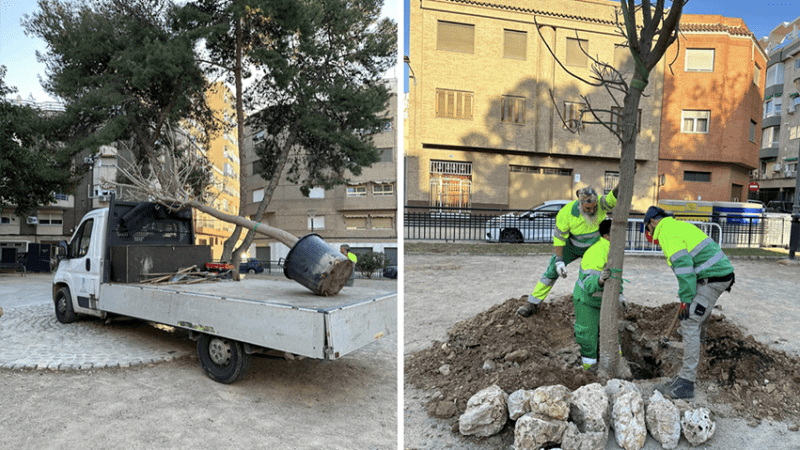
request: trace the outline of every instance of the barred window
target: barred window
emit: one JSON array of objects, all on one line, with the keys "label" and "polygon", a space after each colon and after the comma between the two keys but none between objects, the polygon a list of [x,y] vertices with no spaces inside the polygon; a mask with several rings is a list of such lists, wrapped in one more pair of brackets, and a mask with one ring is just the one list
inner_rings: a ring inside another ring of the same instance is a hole
[{"label": "barred window", "polygon": [[525,124],[525,114],[526,100],[524,97],[506,96],[502,96],[501,101],[501,122],[506,123],[521,124]]},{"label": "barred window", "polygon": [[472,120],[473,116],[473,93],[468,91],[460,91],[444,89],[436,89],[436,117],[451,118],[468,120]]}]

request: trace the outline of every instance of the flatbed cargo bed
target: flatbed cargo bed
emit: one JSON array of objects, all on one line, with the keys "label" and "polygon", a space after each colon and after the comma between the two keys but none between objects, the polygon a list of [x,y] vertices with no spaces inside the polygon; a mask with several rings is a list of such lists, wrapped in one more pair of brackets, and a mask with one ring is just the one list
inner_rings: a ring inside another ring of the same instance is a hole
[{"label": "flatbed cargo bed", "polygon": [[247,279],[239,282],[226,281],[189,284],[133,284],[109,283],[101,285],[96,308],[105,312],[128,316],[236,340],[248,344],[318,359],[335,359],[396,331],[397,292],[392,290],[379,290],[357,286],[347,287],[333,297],[318,296],[296,283],[289,281]]}]

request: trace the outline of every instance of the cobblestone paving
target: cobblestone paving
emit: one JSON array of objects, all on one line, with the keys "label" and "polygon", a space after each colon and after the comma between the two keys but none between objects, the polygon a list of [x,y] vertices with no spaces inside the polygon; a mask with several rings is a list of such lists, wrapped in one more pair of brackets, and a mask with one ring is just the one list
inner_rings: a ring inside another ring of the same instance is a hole
[{"label": "cobblestone paving", "polygon": [[0,322],[0,367],[4,369],[75,370],[102,368],[124,367],[168,361],[194,354],[196,347],[185,332],[161,325],[154,325],[136,320],[116,321],[108,324],[103,320],[92,318],[81,318],[72,324],[62,324],[55,319],[52,303],[5,309]]}]

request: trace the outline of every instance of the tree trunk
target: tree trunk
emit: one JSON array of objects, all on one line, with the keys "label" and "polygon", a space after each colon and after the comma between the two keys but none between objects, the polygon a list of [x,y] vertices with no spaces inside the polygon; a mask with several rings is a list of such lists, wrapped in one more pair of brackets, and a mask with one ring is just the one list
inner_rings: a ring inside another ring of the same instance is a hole
[{"label": "tree trunk", "polygon": [[[630,377],[625,373],[627,367],[619,357],[620,344],[618,332],[618,300],[621,284],[628,216],[630,211],[634,184],[636,140],[636,133],[638,117],[638,108],[641,92],[631,88],[626,94],[622,119],[623,141],[620,160],[619,196],[612,214],[612,223],[610,243],[609,264],[613,272],[605,284],[600,316],[600,340],[599,369],[614,377]],[[633,78],[640,77],[638,73]]]},{"label": "tree trunk", "polygon": [[195,208],[223,221],[235,224],[235,225],[253,230],[258,233],[266,235],[279,241],[286,245],[287,247],[292,248],[299,239],[295,236],[283,230],[262,224],[256,222],[237,215],[225,214],[207,205],[201,203],[195,200],[191,200],[188,205]]}]

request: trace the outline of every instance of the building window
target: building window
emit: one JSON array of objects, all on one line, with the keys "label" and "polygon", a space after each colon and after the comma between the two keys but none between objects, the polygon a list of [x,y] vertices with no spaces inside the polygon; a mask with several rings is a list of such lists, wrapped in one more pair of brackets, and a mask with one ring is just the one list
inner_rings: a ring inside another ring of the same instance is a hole
[{"label": "building window", "polygon": [[265,191],[263,188],[262,189],[258,189],[253,191],[252,190],[253,200],[254,203],[258,203],[262,201],[264,197]]},{"label": "building window", "polygon": [[2,215],[0,215],[0,224],[11,224],[12,221],[14,221],[13,214],[11,213],[2,213]]},{"label": "building window", "polygon": [[794,127],[790,127],[790,134],[789,139],[791,140],[795,139],[800,138],[800,126],[792,126]]},{"label": "building window", "polygon": [[755,66],[754,64],[754,72],[753,83],[757,85],[758,87],[760,80],[760,71],[761,71],[760,67],[756,64]]},{"label": "building window", "polygon": [[779,143],[780,127],[767,127],[762,132],[762,144],[761,148],[777,147]]},{"label": "building window", "polygon": [[393,229],[393,217],[373,217],[371,223],[372,221],[372,228],[378,230],[389,230]]},{"label": "building window", "polygon": [[509,172],[514,173],[528,173],[537,174],[554,175],[571,176],[571,170],[569,169],[552,168],[546,167],[529,166],[513,165],[509,165]]},{"label": "building window", "polygon": [[526,54],[527,32],[508,30],[504,30],[504,52],[503,57],[508,58],[526,60]]},{"label": "building window", "polygon": [[347,197],[362,197],[366,196],[366,185],[357,185],[355,186],[348,186],[347,189]]},{"label": "building window", "polygon": [[324,199],[325,197],[325,191],[323,187],[314,187],[309,190],[309,198],[314,199]]},{"label": "building window", "polygon": [[506,96],[502,96],[501,101],[501,122],[506,123],[521,124],[525,124],[525,112],[526,100],[524,97]]},{"label": "building window", "polygon": [[782,97],[773,97],[765,102],[764,107],[764,118],[776,115],[781,115],[782,101]]},{"label": "building window", "polygon": [[472,120],[473,114],[473,93],[468,91],[461,91],[442,89],[436,89],[436,117],[451,118],[468,120]]},{"label": "building window", "polygon": [[[611,106],[611,129],[616,132],[621,132],[620,126],[622,121],[623,107],[615,107]],[[636,132],[638,135],[641,131],[641,120],[642,110],[638,109],[637,123]]]},{"label": "building window", "polygon": [[711,173],[709,172],[684,171],[684,181],[707,182],[711,182]]},{"label": "building window", "polygon": [[439,21],[437,35],[437,49],[441,50],[465,53],[474,53],[474,46],[475,26],[470,24],[465,24],[441,21]]},{"label": "building window", "polygon": [[775,85],[783,85],[784,81],[784,63],[777,63],[767,69],[766,82],[765,87],[769,87]]},{"label": "building window", "polygon": [[430,163],[430,205],[437,207],[469,208],[471,204],[472,172],[472,162],[436,161],[432,160]]},{"label": "building window", "polygon": [[393,149],[391,148],[379,148],[378,150],[380,154],[380,161],[378,162],[389,162],[389,163],[393,162]]},{"label": "building window", "polygon": [[312,218],[307,216],[307,229],[312,230],[321,230],[325,229],[325,216],[320,216],[318,215]]},{"label": "building window", "polygon": [[682,112],[682,133],[708,133],[709,127],[710,111],[684,110]]},{"label": "building window", "polygon": [[373,196],[389,196],[393,195],[393,184],[373,184]]},{"label": "building window", "polygon": [[564,102],[564,120],[568,123],[566,124],[572,126],[575,124],[580,123],[579,128],[583,130],[584,126],[581,120],[582,116],[581,111],[585,109],[586,105],[582,103],[572,102]]},{"label": "building window", "polygon": [[263,131],[256,132],[253,138],[254,143],[258,143],[264,140],[266,132],[262,130]]},{"label": "building window", "polygon": [[685,70],[686,71],[713,72],[714,68],[714,49],[686,49]]},{"label": "building window", "polygon": [[39,225],[63,225],[63,213],[37,213],[37,221]]},{"label": "building window", "polygon": [[799,58],[795,60],[794,65],[794,69],[796,70],[800,70],[800,58]]},{"label": "building window", "polygon": [[757,127],[757,125],[755,121],[751,120],[750,123],[749,135],[749,139],[750,141],[755,143],[756,125]]},{"label": "building window", "polygon": [[54,196],[57,201],[59,200],[63,200],[64,201],[68,200],[68,195],[66,194],[58,193],[54,193]]},{"label": "building window", "polygon": [[351,230],[366,230],[367,218],[365,217],[345,217],[346,225],[346,229]]},{"label": "building window", "polygon": [[567,38],[566,59],[566,65],[571,66],[587,67],[589,59],[587,55],[589,54],[589,41],[584,39]]},{"label": "building window", "polygon": [[619,183],[619,176],[620,178],[619,172],[610,172],[606,171],[604,179],[604,194],[607,194],[613,190]]}]

